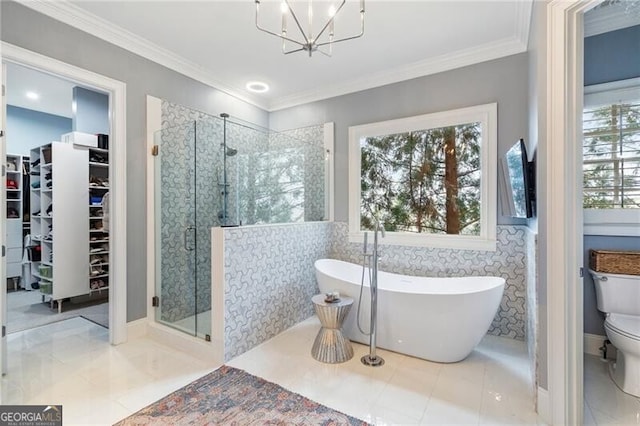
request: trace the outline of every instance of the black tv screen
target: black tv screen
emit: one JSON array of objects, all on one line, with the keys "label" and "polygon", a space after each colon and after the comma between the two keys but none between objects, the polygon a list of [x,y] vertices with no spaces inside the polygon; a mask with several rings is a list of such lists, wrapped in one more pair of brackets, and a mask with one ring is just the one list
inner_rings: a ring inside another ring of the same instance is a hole
[{"label": "black tv screen", "polygon": [[505,161],[508,173],[507,180],[511,190],[510,192],[512,200],[512,217],[529,218],[533,216],[535,193],[533,163],[529,163],[524,140],[520,139],[509,149],[505,155]]}]

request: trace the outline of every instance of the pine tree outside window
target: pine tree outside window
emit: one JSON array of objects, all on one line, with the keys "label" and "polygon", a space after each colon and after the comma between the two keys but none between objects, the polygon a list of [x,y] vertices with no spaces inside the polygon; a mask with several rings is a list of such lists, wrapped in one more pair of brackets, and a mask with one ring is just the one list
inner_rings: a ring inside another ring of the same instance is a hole
[{"label": "pine tree outside window", "polygon": [[640,235],[640,78],[586,87],[585,92],[583,119],[583,201],[585,233],[597,235]]},{"label": "pine tree outside window", "polygon": [[583,147],[584,169],[584,195],[583,204],[584,208],[640,208],[640,99],[636,102],[615,103],[598,107],[585,109],[583,116],[584,122],[584,143]]},{"label": "pine tree outside window", "polygon": [[376,221],[380,222],[388,233],[384,243],[394,244],[471,249],[495,250],[496,220],[496,155],[497,104],[479,106],[358,126],[350,128],[350,160],[349,225],[351,241],[362,241],[363,233],[374,228]]}]

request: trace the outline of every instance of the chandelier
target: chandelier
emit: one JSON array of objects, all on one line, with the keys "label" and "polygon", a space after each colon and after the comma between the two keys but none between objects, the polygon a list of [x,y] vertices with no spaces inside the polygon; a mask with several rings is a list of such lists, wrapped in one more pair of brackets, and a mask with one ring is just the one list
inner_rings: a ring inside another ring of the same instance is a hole
[{"label": "chandelier", "polygon": [[[347,0],[341,0],[338,6],[330,5],[327,12],[328,16],[327,21],[323,23],[320,30],[314,35],[314,24],[313,26],[314,13],[313,0],[308,0],[306,13],[307,15],[307,22],[303,24],[296,14],[289,0],[282,0],[280,5],[281,17],[281,26],[279,32],[270,30],[262,27],[259,22],[260,8],[261,0],[255,0],[256,9],[255,22],[257,29],[282,39],[282,51],[285,55],[302,51],[308,52],[310,58],[315,51],[317,51],[327,56],[331,56],[333,44],[362,37],[364,33],[364,0],[360,0],[359,10],[360,18],[360,32],[356,35],[335,39],[334,35],[335,25],[335,17],[342,9]],[[298,29],[295,36],[288,33],[288,24]],[[287,42],[294,44],[297,47],[287,50]],[[303,29],[306,23],[307,30]],[[319,49],[326,46],[326,49]]]}]

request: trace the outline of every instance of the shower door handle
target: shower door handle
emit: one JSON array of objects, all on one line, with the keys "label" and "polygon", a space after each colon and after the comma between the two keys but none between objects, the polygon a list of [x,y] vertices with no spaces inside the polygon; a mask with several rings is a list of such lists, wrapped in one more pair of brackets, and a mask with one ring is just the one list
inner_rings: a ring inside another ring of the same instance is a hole
[{"label": "shower door handle", "polygon": [[[195,249],[195,247],[191,245],[190,247],[189,242],[189,237],[190,231],[195,231],[196,228],[193,226],[187,226],[184,231],[184,246],[185,250],[190,251],[196,250]],[[195,240],[195,236],[194,234],[194,238]]]}]

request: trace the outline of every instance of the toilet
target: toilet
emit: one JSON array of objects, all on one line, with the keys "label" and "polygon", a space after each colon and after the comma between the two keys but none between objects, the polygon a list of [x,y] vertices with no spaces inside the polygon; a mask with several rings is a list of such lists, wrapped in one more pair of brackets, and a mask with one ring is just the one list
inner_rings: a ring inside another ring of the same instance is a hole
[{"label": "toilet", "polygon": [[595,284],[598,309],[606,314],[604,325],[607,336],[611,342],[618,350],[616,362],[610,364],[610,374],[617,386],[625,392],[640,398],[640,276],[632,275],[621,275],[597,272],[590,270]]}]

